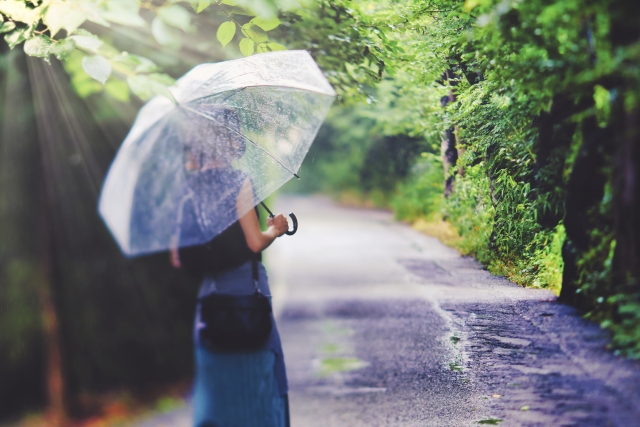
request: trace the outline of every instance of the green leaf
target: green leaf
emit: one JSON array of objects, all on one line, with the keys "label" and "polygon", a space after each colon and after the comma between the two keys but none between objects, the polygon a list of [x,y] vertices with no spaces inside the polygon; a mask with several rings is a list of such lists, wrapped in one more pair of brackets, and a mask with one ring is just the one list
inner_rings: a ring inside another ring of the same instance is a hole
[{"label": "green leaf", "polygon": [[186,32],[190,31],[191,25],[191,16],[188,11],[181,7],[177,5],[173,5],[169,6],[161,7],[157,12],[158,17],[165,23],[173,27],[178,28]]},{"label": "green leaf", "polygon": [[265,53],[270,51],[268,48],[266,43],[262,43],[257,45],[256,50],[257,53]]},{"label": "green leaf", "polygon": [[84,70],[89,76],[103,84],[104,84],[111,73],[112,69],[111,65],[107,59],[101,56],[97,55],[95,56],[85,56],[82,61],[82,66]]},{"label": "green leaf", "polygon": [[200,13],[206,9],[211,4],[210,0],[201,0],[197,2],[197,6],[194,10],[198,13]]},{"label": "green leaf", "polygon": [[96,38],[98,37],[94,34],[84,29],[80,28],[74,32],[74,35],[79,36],[84,36]]},{"label": "green leaf", "polygon": [[189,2],[192,8],[196,13],[200,13],[203,11],[212,4],[212,0],[189,0]]},{"label": "green leaf", "polygon": [[24,35],[25,31],[24,29],[18,29],[6,34],[4,38],[7,43],[11,49],[15,48],[15,47],[26,39],[25,34]]},{"label": "green leaf", "polygon": [[248,23],[241,27],[242,32],[244,36],[252,40],[257,43],[260,43],[268,41],[268,37],[266,33],[263,29],[256,25]]},{"label": "green leaf", "polygon": [[254,12],[254,15],[261,16],[267,19],[270,19],[277,16],[278,10],[274,0],[234,0],[237,5],[243,8],[248,11]]},{"label": "green leaf", "polygon": [[170,78],[168,79],[164,78],[160,73],[156,75],[142,75],[128,76],[127,81],[129,87],[134,94],[144,101],[156,95],[163,95],[173,100],[173,97],[169,91],[166,84]]},{"label": "green leaf", "polygon": [[254,48],[255,44],[254,41],[248,38],[244,38],[240,40],[239,46],[241,53],[245,56],[251,56],[254,52]]},{"label": "green leaf", "polygon": [[147,58],[136,55],[129,55],[135,57],[135,60],[137,60],[137,64],[134,71],[141,73],[142,72],[153,72],[159,70],[159,66]]},{"label": "green leaf", "polygon": [[132,14],[139,14],[140,7],[138,1],[134,0],[108,0],[106,3],[106,7],[108,11],[116,12],[120,12]]},{"label": "green leaf", "polygon": [[130,94],[129,87],[126,82],[112,78],[107,81],[104,88],[106,93],[113,98],[121,102],[125,103],[130,101]]},{"label": "green leaf", "polygon": [[268,43],[267,45],[271,51],[276,51],[287,50],[287,48],[281,44],[270,42],[272,43]]},{"label": "green leaf", "polygon": [[52,38],[58,33],[60,29],[65,29],[69,35],[72,33],[83,24],[86,19],[86,14],[81,10],[73,7],[74,3],[68,2],[57,2],[51,4],[47,9],[43,19],[43,23],[48,26]]},{"label": "green leaf", "polygon": [[466,0],[462,9],[468,12],[472,10],[481,4],[481,1],[479,0]]},{"label": "green leaf", "polygon": [[66,60],[76,47],[76,42],[72,39],[67,38],[60,40],[56,43],[51,46],[50,53],[54,55],[58,60]]},{"label": "green leaf", "polygon": [[103,18],[101,14],[104,12],[97,7],[97,5],[93,2],[86,2],[86,1],[81,4],[83,5],[82,9],[86,14],[86,20],[105,27],[110,27],[110,23]]},{"label": "green leaf", "polygon": [[127,26],[142,27],[146,25],[146,23],[139,14],[139,6],[137,1],[127,0],[109,0],[106,4],[108,10],[101,13],[102,17],[108,21]]},{"label": "green leaf", "polygon": [[180,34],[178,30],[166,24],[157,16],[152,22],[152,26],[151,27],[153,36],[159,44],[170,47],[175,49],[179,49],[181,44],[180,38]]},{"label": "green leaf", "polygon": [[224,47],[232,40],[236,32],[236,25],[233,21],[229,21],[222,23],[219,27],[217,31],[216,36],[218,40],[222,45]]},{"label": "green leaf", "polygon": [[104,43],[94,35],[87,31],[82,29],[78,29],[73,36],[69,36],[68,38],[73,40],[79,48],[90,51],[96,52]]},{"label": "green leaf", "polygon": [[124,64],[130,67],[137,73],[148,73],[158,71],[159,67],[152,61],[147,58],[137,55],[126,52],[122,52],[114,57],[113,60]]},{"label": "green leaf", "polygon": [[0,1],[0,13],[6,16],[11,17],[14,21],[18,21],[30,25],[38,21],[43,10],[41,7],[31,9],[27,7],[26,2],[19,0],[7,0],[5,1]]},{"label": "green leaf", "polygon": [[102,17],[108,21],[114,23],[126,26],[140,27],[144,27],[147,23],[138,15],[129,13],[121,12],[114,12],[108,11],[102,13]]},{"label": "green leaf", "polygon": [[39,35],[26,41],[24,47],[24,53],[30,56],[44,58],[48,61],[51,54],[50,51],[52,42],[47,36]]},{"label": "green leaf", "polygon": [[12,31],[16,28],[16,26],[14,22],[4,22],[0,24],[0,34],[5,33]]},{"label": "green leaf", "polygon": [[596,116],[599,126],[604,128],[608,123],[610,117],[611,105],[610,107],[611,98],[610,93],[607,89],[600,85],[595,85],[593,98],[595,102]]},{"label": "green leaf", "polygon": [[171,86],[175,84],[175,79],[168,75],[163,73],[155,73],[147,75],[149,78],[154,81],[160,83],[164,86]]},{"label": "green leaf", "polygon": [[250,23],[254,24],[261,28],[261,29],[265,31],[269,31],[274,29],[278,27],[282,22],[276,17],[268,19],[263,18],[258,16],[251,19]]},{"label": "green leaf", "polygon": [[256,16],[256,13],[252,11],[239,6],[228,6],[223,9],[227,12],[227,13],[239,15],[250,16]]}]

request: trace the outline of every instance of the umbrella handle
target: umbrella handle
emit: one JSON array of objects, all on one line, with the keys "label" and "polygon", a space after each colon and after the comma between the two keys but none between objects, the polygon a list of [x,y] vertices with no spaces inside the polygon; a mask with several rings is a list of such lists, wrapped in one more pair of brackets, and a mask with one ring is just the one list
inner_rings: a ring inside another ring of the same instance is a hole
[{"label": "umbrella handle", "polygon": [[288,214],[291,219],[293,224],[293,229],[289,231],[288,231],[284,233],[290,236],[293,235],[297,232],[298,226],[298,222],[296,217],[292,212]]},{"label": "umbrella handle", "polygon": [[[291,218],[293,225],[293,230],[285,232],[285,234],[289,235],[293,235],[297,232],[298,226],[298,222],[296,217],[295,214],[291,213],[289,215],[290,219]],[[260,202],[261,204],[268,213],[270,218],[272,218],[275,216],[270,209],[266,206],[264,202]]]}]

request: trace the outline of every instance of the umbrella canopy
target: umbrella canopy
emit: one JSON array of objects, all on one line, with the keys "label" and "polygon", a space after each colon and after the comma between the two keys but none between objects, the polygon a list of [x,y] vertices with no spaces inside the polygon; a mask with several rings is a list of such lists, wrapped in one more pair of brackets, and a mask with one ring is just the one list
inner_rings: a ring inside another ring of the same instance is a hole
[{"label": "umbrella canopy", "polygon": [[[175,244],[176,234],[180,235],[179,246],[188,246],[209,241],[296,174],[334,99],[335,93],[307,51],[281,51],[257,55],[242,59],[197,66],[180,79],[169,89],[176,101],[158,95],[143,106],[111,166],[104,183],[99,202],[99,212],[124,253],[129,256],[165,250]],[[254,192],[239,191],[249,181]]]}]

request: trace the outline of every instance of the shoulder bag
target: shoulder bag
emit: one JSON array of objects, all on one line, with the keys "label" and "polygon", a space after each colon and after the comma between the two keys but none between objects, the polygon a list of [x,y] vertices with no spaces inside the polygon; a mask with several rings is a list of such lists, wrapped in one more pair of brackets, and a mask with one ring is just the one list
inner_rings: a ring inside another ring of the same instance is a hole
[{"label": "shoulder bag", "polygon": [[257,260],[253,257],[252,262],[253,279],[255,288],[253,294],[241,295],[220,294],[214,293],[198,298],[201,305],[200,318],[205,325],[200,331],[200,337],[205,345],[218,352],[248,352],[260,350],[269,338],[273,326],[271,317],[272,310],[269,298],[261,293],[258,286],[258,269]]}]

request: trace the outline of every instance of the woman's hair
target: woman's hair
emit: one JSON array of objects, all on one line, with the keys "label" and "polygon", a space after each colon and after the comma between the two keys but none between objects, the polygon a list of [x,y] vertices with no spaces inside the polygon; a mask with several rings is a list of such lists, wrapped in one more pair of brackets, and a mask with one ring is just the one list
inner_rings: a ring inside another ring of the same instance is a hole
[{"label": "woman's hair", "polygon": [[183,124],[183,135],[184,153],[187,161],[195,163],[196,168],[200,167],[208,161],[221,161],[226,163],[242,157],[246,149],[246,144],[241,129],[238,115],[232,108],[220,106],[210,106],[205,108],[199,107],[199,111],[204,115],[186,112]]}]

